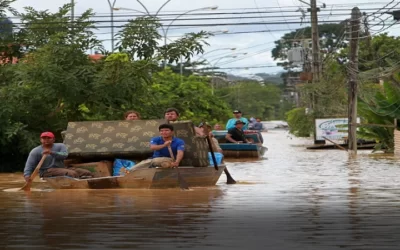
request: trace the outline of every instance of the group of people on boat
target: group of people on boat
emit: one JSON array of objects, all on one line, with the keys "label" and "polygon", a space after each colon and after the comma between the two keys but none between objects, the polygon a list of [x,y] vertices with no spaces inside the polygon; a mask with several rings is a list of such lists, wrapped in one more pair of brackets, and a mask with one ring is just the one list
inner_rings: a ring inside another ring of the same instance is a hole
[{"label": "group of people on boat", "polygon": [[[64,161],[68,157],[68,153],[66,145],[62,143],[55,143],[55,135],[51,132],[43,132],[40,136],[41,144],[30,151],[23,173],[25,181],[31,181],[30,177],[44,154],[46,156],[40,169],[40,177],[45,177],[68,176],[74,178],[92,178],[93,174],[89,170],[78,168],[65,167]],[[150,142],[150,149],[153,150],[153,155],[150,161],[146,160],[138,164],[135,168],[146,165],[150,162],[150,167],[155,165],[153,159],[157,159],[158,162],[168,160],[168,167],[178,167],[184,155],[185,143],[179,138],[173,136],[174,129],[171,124],[166,123],[159,126],[160,136],[152,138]],[[168,108],[164,114],[164,118],[169,122],[176,122],[179,118],[179,113],[177,109],[173,108]],[[141,118],[139,113],[135,111],[129,111],[124,114],[124,120],[140,120]],[[204,135],[205,125],[210,132],[211,126],[207,124],[200,124],[200,126],[195,128],[197,135]],[[214,152],[218,153],[222,153],[222,149],[219,146],[218,141],[212,138]],[[172,151],[172,155],[169,152],[169,147]],[[173,161],[171,161],[172,157],[173,154]]]},{"label": "group of people on boat", "polygon": [[[47,155],[40,169],[40,177],[47,177],[66,176],[74,178],[92,178],[93,174],[89,170],[78,168],[65,167],[64,160],[68,157],[68,153],[66,145],[62,143],[55,143],[55,135],[51,132],[43,132],[40,136],[40,145],[31,150],[25,165],[24,172],[24,177],[27,182],[32,180],[30,179],[31,175],[40,161],[43,155]],[[174,136],[174,127],[170,124],[179,120],[179,113],[177,109],[173,108],[168,108],[164,113],[164,117],[168,122],[159,126],[159,130],[160,136],[153,137],[150,142],[150,148],[153,152],[152,157],[135,165],[134,169],[146,168],[158,166],[165,167],[178,167],[184,157],[185,145],[183,140]],[[244,130],[248,130],[249,121],[243,117],[240,110],[233,111],[234,117],[227,122],[226,127],[228,131],[226,138],[228,142],[235,143],[252,143],[244,136]],[[222,154],[222,150],[217,140],[214,138],[211,130],[212,126],[207,123],[202,123],[198,126],[195,126],[195,131],[197,136],[208,136],[211,140],[212,149],[215,154]],[[124,114],[124,120],[141,120],[140,113],[135,111],[129,111]],[[216,124],[214,130],[221,126]]]},{"label": "group of people on boat", "polygon": [[242,116],[242,112],[239,110],[234,110],[233,112],[234,118],[232,118],[227,122],[226,126],[226,130],[228,130],[226,137],[225,137],[228,143],[253,143],[247,139],[244,133],[244,131],[248,130],[252,130],[256,131],[260,139],[261,143],[263,143],[263,138],[261,134],[262,129],[263,131],[263,126],[260,118],[254,119],[255,118],[250,118],[250,123],[248,119]]}]

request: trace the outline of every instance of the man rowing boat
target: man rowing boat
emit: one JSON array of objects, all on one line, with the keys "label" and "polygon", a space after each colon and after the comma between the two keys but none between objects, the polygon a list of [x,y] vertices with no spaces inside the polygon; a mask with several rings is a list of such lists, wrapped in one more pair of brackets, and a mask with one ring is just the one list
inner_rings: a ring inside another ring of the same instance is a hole
[{"label": "man rowing boat", "polygon": [[40,176],[44,177],[67,176],[75,178],[84,178],[93,177],[92,173],[88,170],[77,168],[65,168],[64,161],[68,156],[67,147],[62,143],[55,143],[55,137],[53,133],[49,132],[43,132],[40,137],[41,145],[34,148],[30,153],[27,160],[24,170],[24,177],[27,182],[29,181],[31,175],[41,159],[43,154],[47,156],[41,167],[40,172]]}]

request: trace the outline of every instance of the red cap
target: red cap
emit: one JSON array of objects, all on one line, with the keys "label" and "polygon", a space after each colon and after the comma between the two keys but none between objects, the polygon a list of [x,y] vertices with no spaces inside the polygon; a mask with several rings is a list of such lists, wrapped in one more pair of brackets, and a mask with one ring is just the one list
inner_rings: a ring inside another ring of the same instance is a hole
[{"label": "red cap", "polygon": [[44,137],[48,137],[53,138],[55,137],[53,133],[51,132],[43,132],[40,137],[40,138]]}]

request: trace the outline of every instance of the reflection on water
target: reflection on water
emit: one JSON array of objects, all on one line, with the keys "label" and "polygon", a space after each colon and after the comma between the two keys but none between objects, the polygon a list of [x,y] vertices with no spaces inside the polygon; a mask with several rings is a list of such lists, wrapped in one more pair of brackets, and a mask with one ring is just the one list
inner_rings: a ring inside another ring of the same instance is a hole
[{"label": "reflection on water", "polygon": [[[216,187],[196,188],[189,191],[171,190],[47,190],[40,192],[0,192],[0,249],[25,249],[29,246],[34,249],[173,249],[177,248],[192,249],[297,249],[397,249],[400,242],[396,233],[399,227],[400,185],[397,180],[400,170],[395,157],[384,155],[368,155],[369,151],[359,151],[359,157],[349,158],[347,153],[339,150],[313,151],[306,150],[302,145],[310,144],[309,140],[290,138],[284,130],[264,134],[265,144],[269,149],[266,159],[247,161],[230,161],[227,166],[232,175],[240,184],[226,185],[226,176],[222,175]],[[16,174],[2,174],[0,178],[0,189],[21,187],[23,183],[21,176]]]}]

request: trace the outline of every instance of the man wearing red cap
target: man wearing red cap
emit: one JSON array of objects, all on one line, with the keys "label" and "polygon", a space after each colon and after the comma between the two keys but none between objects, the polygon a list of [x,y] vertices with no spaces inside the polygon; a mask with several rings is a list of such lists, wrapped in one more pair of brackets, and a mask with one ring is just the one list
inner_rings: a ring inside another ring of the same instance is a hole
[{"label": "man wearing red cap", "polygon": [[36,167],[40,161],[43,155],[47,155],[47,156],[40,169],[40,177],[67,176],[75,178],[84,177],[93,177],[92,173],[88,170],[75,168],[73,169],[69,169],[65,168],[64,161],[68,156],[67,147],[62,143],[55,143],[55,135],[51,132],[43,132],[40,137],[41,145],[33,149],[30,153],[27,160],[24,171],[24,177],[27,182]]}]

